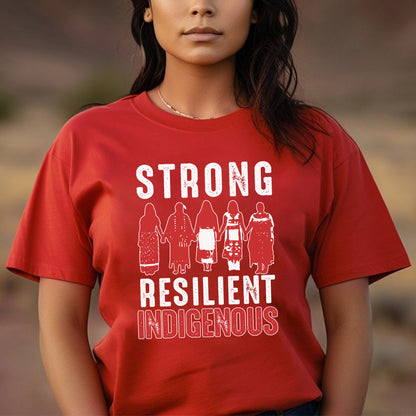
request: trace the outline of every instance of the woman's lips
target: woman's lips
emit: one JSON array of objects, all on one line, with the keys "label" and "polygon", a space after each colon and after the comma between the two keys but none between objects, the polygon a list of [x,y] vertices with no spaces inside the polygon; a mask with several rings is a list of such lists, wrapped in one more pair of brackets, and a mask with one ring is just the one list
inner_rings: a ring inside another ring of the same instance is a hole
[{"label": "woman's lips", "polygon": [[217,39],[221,36],[222,33],[214,28],[210,27],[194,27],[184,32],[184,34],[188,39],[199,42],[210,41]]}]

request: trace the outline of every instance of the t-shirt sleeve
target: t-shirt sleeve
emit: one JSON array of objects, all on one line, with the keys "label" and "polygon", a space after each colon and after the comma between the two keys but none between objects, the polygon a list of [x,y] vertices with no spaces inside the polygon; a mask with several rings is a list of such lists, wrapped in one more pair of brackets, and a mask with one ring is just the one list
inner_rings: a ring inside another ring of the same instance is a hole
[{"label": "t-shirt sleeve", "polygon": [[76,210],[72,202],[70,192],[70,165],[55,153],[55,145],[48,152],[43,162],[30,197],[20,221],[6,266],[12,272],[35,281],[39,281],[39,277],[44,277],[82,284],[93,287],[96,280],[97,274],[92,265],[92,244],[88,235],[88,230],[86,224]]},{"label": "t-shirt sleeve", "polygon": [[348,151],[348,155],[334,167],[332,179],[333,196],[330,207],[316,234],[316,243],[312,269],[312,275],[319,288],[357,278],[368,277],[371,283],[393,272],[409,266],[409,260],[389,213],[361,152],[349,136],[342,130],[341,134],[347,143],[343,145]]}]

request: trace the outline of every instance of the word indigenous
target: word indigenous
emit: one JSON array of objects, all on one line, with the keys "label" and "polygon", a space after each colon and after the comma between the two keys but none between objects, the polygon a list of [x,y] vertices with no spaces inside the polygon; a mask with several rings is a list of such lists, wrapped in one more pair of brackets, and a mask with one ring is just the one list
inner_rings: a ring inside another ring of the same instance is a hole
[{"label": "word indigenous", "polygon": [[[274,306],[266,305],[272,303],[272,283],[275,279],[275,275],[254,275],[252,279],[248,276],[220,276],[215,280],[205,277],[193,277],[189,283],[185,278],[161,278],[156,281],[145,278],[140,279],[140,303],[141,309],[137,312],[138,332],[138,339],[201,338],[206,338],[240,336],[247,334],[253,336],[263,334],[271,336],[276,334],[280,330],[277,321],[278,311]],[[179,309],[172,309],[173,304],[180,307]],[[194,308],[202,304],[204,308]],[[180,308],[191,305],[189,309]],[[235,306],[233,305],[251,305],[249,306]]]}]

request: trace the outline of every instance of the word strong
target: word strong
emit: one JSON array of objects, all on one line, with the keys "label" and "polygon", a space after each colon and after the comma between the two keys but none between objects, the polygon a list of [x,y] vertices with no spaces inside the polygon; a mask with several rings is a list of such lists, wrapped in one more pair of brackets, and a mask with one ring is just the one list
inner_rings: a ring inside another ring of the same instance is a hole
[{"label": "word strong", "polygon": [[[159,183],[163,180],[163,194],[165,199],[171,198],[172,192],[172,184],[179,183],[180,192],[182,198],[196,198],[200,196],[201,190],[209,197],[217,197],[223,193],[225,187],[230,197],[236,197],[238,192],[242,196],[248,196],[250,179],[254,179],[254,191],[259,195],[265,196],[272,195],[272,178],[270,175],[272,171],[270,163],[263,161],[259,161],[250,170],[248,162],[244,161],[240,163],[232,162],[228,162],[228,172],[224,172],[222,167],[217,163],[208,163],[201,172],[196,165],[189,163],[182,163],[178,166],[175,164],[158,164],[156,169],[149,165],[144,164],[139,166],[136,171],[136,177],[140,184],[137,188],[137,194],[140,199],[149,199],[155,194],[155,183]],[[157,175],[160,175],[158,180]]]}]

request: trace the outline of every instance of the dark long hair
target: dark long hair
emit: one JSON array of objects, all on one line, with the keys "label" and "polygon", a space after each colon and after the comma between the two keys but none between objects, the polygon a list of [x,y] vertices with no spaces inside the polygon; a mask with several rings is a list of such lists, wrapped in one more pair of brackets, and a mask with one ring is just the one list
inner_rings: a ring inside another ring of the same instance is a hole
[{"label": "dark long hair", "polygon": [[[256,13],[256,23],[251,25],[247,40],[241,50],[237,53],[236,62],[235,87],[236,102],[242,106],[248,104],[252,111],[252,115],[255,126],[264,136],[273,141],[277,150],[287,147],[302,157],[305,162],[309,161],[315,153],[315,141],[313,131],[322,131],[317,122],[312,119],[309,112],[304,110],[310,107],[293,97],[297,86],[297,74],[291,52],[298,25],[298,14],[295,2],[291,0],[254,0],[254,9]],[[132,0],[134,8],[131,29],[135,40],[144,52],[145,62],[137,78],[133,84],[130,93],[136,94],[153,89],[163,81],[166,61],[165,53],[157,41],[152,23],[145,23],[143,17],[145,9],[150,6],[148,0]]]}]

